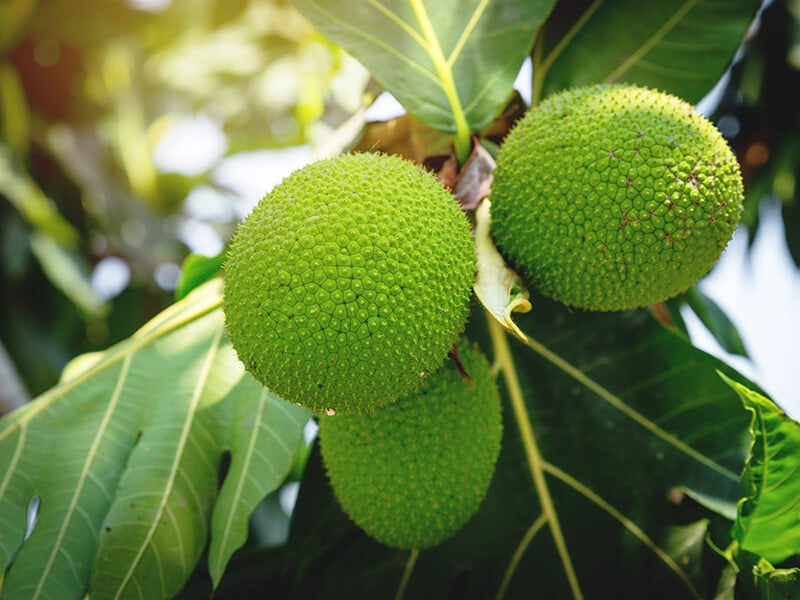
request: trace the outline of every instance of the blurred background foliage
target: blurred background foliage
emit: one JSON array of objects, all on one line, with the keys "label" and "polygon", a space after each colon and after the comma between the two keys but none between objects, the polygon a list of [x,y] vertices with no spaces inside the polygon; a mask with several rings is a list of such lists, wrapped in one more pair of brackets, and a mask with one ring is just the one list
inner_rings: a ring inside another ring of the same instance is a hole
[{"label": "blurred background foliage", "polygon": [[800,141],[800,0],[777,0],[767,3],[731,70],[725,85],[722,99],[714,117],[721,131],[731,142],[740,160],[746,185],[746,199],[743,223],[749,230],[751,243],[758,231],[760,205],[763,201],[780,203],[787,245],[796,265],[800,266]]},{"label": "blurred background foliage", "polygon": [[1,0],[0,5],[0,271],[3,317],[0,321],[0,340],[31,396],[54,385],[65,362],[78,353],[99,349],[124,338],[171,301],[181,262],[189,252],[216,254],[253,201],[230,178],[229,159],[252,151],[297,146],[322,139],[362,105],[367,75],[360,66],[318,35],[285,0],[79,0]]},{"label": "blurred background foliage", "polygon": [[[0,323],[0,363],[15,366],[29,395],[36,395],[55,383],[64,364],[78,353],[101,349],[123,338],[172,301],[182,261],[191,252],[216,255],[255,199],[238,181],[234,161],[258,151],[319,146],[378,92],[360,65],[320,37],[285,0],[0,0],[0,279],[3,313]],[[723,84],[721,100],[713,116],[742,161],[747,189],[746,226],[755,233],[761,201],[781,202],[787,241],[797,264],[800,259],[800,0],[775,0],[766,5]],[[403,144],[426,139],[425,128],[406,116],[391,124]],[[264,160],[257,163],[264,190],[279,174]],[[23,397],[4,384],[0,414]],[[376,124],[363,139],[388,138],[387,125]],[[305,161],[312,156],[308,149],[298,155]]]}]

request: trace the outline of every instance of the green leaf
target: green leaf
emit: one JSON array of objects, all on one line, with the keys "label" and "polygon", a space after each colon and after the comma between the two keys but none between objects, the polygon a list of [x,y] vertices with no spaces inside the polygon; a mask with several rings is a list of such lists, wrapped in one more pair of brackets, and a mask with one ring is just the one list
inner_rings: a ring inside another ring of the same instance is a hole
[{"label": "green leaf", "polygon": [[724,380],[736,391],[750,417],[751,449],[741,476],[745,496],[739,501],[737,518],[731,534],[743,550],[761,556],[773,564],[777,564],[800,552],[800,454],[800,424],[789,417],[767,398],[737,382],[723,376]]},{"label": "green leaf", "polygon": [[695,286],[690,289],[685,296],[685,300],[693,311],[726,352],[743,356],[747,356],[747,351],[736,327],[725,312],[718,305]]},{"label": "green leaf", "polygon": [[456,134],[457,141],[467,148],[457,148],[458,155],[465,160],[468,151],[470,134],[488,123],[502,107],[510,93],[519,68],[531,49],[537,30],[553,6],[553,0],[438,0],[401,0],[354,2],[346,0],[292,0],[295,5],[321,33],[346,49],[368,69],[376,79],[404,105],[407,110],[432,127]]},{"label": "green leaf", "polygon": [[648,4],[645,10],[639,0],[570,0],[560,3],[545,25],[534,53],[534,99],[538,100],[565,88],[600,82],[628,82],[661,89],[677,95],[692,103],[699,101],[718,80],[732,59],[761,2],[757,0],[734,0],[723,2],[712,0],[666,0]]},{"label": "green leaf", "polygon": [[219,272],[225,260],[226,254],[226,250],[216,256],[212,257],[196,254],[191,254],[184,260],[181,271],[181,274],[176,286],[175,293],[175,299],[179,300],[185,297],[187,294],[200,285],[216,276]]},{"label": "green leaf", "polygon": [[[269,493],[289,471],[301,444],[306,412],[269,396],[243,369],[224,334],[219,279],[205,284],[146,324],[133,336],[103,353],[70,363],[62,383],[0,421],[0,569],[6,573],[2,591],[9,597],[81,597],[89,591],[92,596],[166,598],[177,593],[193,570],[207,542],[210,519],[235,524],[248,515],[234,514],[247,508],[257,493]],[[233,460],[216,507],[220,462],[225,451],[231,451]],[[39,508],[32,534],[26,538],[27,511],[33,498],[38,498]],[[221,545],[229,554],[241,540],[230,534]],[[242,455],[252,446],[265,453],[256,460]],[[238,498],[231,499],[230,488],[243,490]],[[245,428],[235,418],[248,418]],[[255,443],[250,429],[258,430]],[[255,479],[256,486],[241,483]]]},{"label": "green leaf", "polygon": [[298,453],[297,440],[286,440],[281,432],[302,426],[311,415],[306,411],[290,405],[263,389],[258,402],[240,401],[235,405],[233,421],[235,427],[232,448],[233,460],[213,513],[211,546],[209,552],[209,568],[215,588],[218,584],[232,553],[244,543],[247,535],[248,517],[267,494],[278,488],[286,476]]}]

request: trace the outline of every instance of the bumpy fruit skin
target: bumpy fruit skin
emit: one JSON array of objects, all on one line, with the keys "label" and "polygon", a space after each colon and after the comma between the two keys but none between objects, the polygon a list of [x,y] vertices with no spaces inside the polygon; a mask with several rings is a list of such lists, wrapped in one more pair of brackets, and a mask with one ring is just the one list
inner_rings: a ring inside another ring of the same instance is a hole
[{"label": "bumpy fruit skin", "polygon": [[499,152],[492,188],[492,233],[501,252],[541,293],[571,306],[601,311],[630,309],[665,300],[687,289],[710,270],[731,237],[742,212],[743,188],[738,164],[730,148],[715,127],[681,99],[657,91],[626,85],[600,85],[558,92],[530,111],[507,136]]},{"label": "bumpy fruit skin", "polygon": [[373,415],[320,417],[319,432],[322,456],[335,494],[346,513],[371,537],[389,546],[406,549],[431,547],[444,541],[460,530],[478,509],[490,483],[500,448],[502,431],[499,394],[487,360],[476,346],[462,341],[458,347],[458,358],[472,382],[464,379],[452,360],[430,377],[421,391],[402,398],[396,403]]},{"label": "bumpy fruit skin", "polygon": [[366,413],[418,388],[423,378],[440,366],[465,326],[475,267],[475,256],[469,224],[454,199],[429,173],[402,158],[376,154],[352,154],[316,162],[293,173],[267,195],[240,226],[233,239],[225,267],[224,309],[229,337],[244,367],[275,394],[319,413],[328,410],[345,413]]}]

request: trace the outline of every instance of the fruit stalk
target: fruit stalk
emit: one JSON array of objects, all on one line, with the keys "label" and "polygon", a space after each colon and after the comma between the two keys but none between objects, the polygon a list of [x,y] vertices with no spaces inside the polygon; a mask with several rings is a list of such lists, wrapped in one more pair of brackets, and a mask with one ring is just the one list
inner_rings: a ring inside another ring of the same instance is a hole
[{"label": "fruit stalk", "polygon": [[499,365],[507,388],[515,419],[518,426],[535,488],[542,508],[542,512],[546,519],[573,596],[577,600],[581,600],[583,596],[561,528],[558,516],[553,503],[545,477],[543,459],[537,444],[512,356],[505,330],[492,318],[486,318],[493,347],[495,364]]}]

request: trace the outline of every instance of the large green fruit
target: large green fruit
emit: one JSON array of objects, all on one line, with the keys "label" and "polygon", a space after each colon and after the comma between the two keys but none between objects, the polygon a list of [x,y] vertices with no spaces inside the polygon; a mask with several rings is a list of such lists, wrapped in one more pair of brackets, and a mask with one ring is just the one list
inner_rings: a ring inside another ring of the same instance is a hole
[{"label": "large green fruit", "polygon": [[487,360],[476,345],[461,342],[458,347],[458,358],[472,381],[466,380],[452,360],[429,378],[423,389],[372,415],[320,417],[319,430],[322,455],[334,492],[346,513],[370,536],[387,545],[400,548],[425,548],[441,543],[459,531],[478,509],[490,483],[500,448],[502,430],[499,394]]},{"label": "large green fruit", "polygon": [[742,212],[743,188],[738,164],[730,148],[715,127],[681,99],[660,92],[628,85],[599,85],[560,92],[530,111],[507,136],[499,153],[491,191],[492,231],[501,253],[542,293],[571,306],[595,310],[625,310],[665,300],[687,289],[710,270],[731,237]]},{"label": "large green fruit", "polygon": [[227,258],[224,303],[226,324],[233,346],[248,371],[280,397],[319,412],[362,413],[378,408],[418,388],[423,379],[440,366],[465,326],[475,267],[475,257],[469,223],[452,196],[428,172],[398,157],[375,154],[352,154],[313,163],[293,173],[269,193],[237,229]]}]

